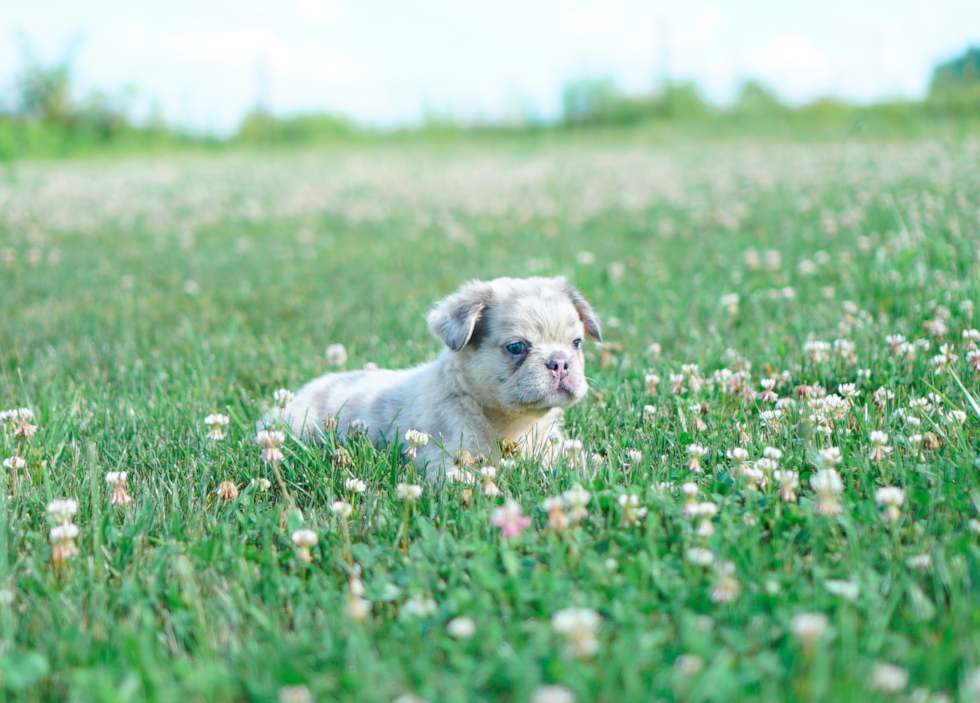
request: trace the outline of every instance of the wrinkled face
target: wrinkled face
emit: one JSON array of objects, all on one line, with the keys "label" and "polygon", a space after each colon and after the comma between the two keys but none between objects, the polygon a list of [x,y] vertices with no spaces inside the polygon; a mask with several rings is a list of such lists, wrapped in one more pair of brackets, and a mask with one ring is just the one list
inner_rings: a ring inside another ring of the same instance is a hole
[{"label": "wrinkled face", "polygon": [[584,372],[583,343],[587,334],[581,312],[564,289],[556,285],[529,284],[522,280],[505,279],[491,282],[492,293],[481,309],[465,346],[458,351],[462,376],[467,388],[485,407],[496,406],[507,413],[529,413],[544,412],[555,407],[568,407],[584,397],[588,388]]}]

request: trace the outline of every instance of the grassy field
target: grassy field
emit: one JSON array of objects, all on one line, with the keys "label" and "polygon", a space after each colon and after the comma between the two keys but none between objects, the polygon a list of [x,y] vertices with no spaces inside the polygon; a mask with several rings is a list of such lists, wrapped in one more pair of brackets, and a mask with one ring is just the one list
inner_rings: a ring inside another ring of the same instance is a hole
[{"label": "grassy field", "polygon": [[[715,701],[980,701],[980,377],[979,324],[980,141],[970,138],[947,142],[765,144],[734,141],[667,146],[579,141],[567,145],[204,155],[0,166],[0,409],[28,408],[34,415],[5,415],[0,498],[0,700],[141,701]],[[425,485],[417,503],[400,499],[397,483],[423,483],[396,453],[354,443],[346,466],[332,450],[286,441],[279,464],[263,462],[253,428],[278,388],[293,388],[328,369],[410,365],[432,359],[440,347],[422,320],[431,303],[473,277],[566,274],[605,320],[606,344],[586,344],[593,394],[568,413],[566,458],[553,474],[522,458],[497,468],[498,497],[481,476],[473,484]],[[503,538],[492,517],[509,497],[532,519],[520,535]],[[210,439],[203,419],[214,412],[229,416],[225,439]],[[115,500],[106,473],[122,471],[131,501]],[[300,528],[316,533],[309,560],[292,538]],[[335,343],[345,345],[347,360],[324,357]],[[57,499],[77,500],[77,515],[54,506]]]}]

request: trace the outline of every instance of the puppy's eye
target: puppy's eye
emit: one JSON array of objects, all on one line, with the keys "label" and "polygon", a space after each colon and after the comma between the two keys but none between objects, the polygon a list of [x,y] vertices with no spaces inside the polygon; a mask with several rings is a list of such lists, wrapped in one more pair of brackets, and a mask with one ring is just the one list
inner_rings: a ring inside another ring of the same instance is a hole
[{"label": "puppy's eye", "polygon": [[583,340],[580,338],[576,338],[572,343],[573,348],[578,349],[580,349]]},{"label": "puppy's eye", "polygon": [[515,342],[507,345],[505,348],[507,352],[513,355],[520,355],[525,351],[526,347],[525,343],[519,342]]}]

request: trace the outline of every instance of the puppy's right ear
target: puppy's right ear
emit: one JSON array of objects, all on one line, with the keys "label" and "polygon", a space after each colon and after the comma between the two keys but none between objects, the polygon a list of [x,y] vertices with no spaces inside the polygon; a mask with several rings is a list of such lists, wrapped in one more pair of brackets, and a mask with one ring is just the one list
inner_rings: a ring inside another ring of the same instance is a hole
[{"label": "puppy's right ear", "polygon": [[472,281],[465,284],[457,291],[436,304],[426,318],[432,332],[454,351],[463,349],[471,337],[482,312],[492,301],[492,288],[482,281]]}]

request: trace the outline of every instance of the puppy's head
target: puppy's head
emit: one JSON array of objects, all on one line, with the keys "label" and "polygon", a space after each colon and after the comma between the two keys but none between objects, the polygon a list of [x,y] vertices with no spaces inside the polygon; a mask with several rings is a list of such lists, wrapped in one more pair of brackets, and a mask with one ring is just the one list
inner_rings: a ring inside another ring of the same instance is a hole
[{"label": "puppy's head", "polygon": [[565,279],[536,277],[525,279],[499,278],[488,282],[472,281],[438,303],[427,317],[431,329],[458,356],[461,379],[467,389],[484,407],[497,408],[509,413],[543,412],[555,407],[567,407],[581,399],[587,392],[582,345],[586,336],[601,342],[600,323],[591,307]]}]

